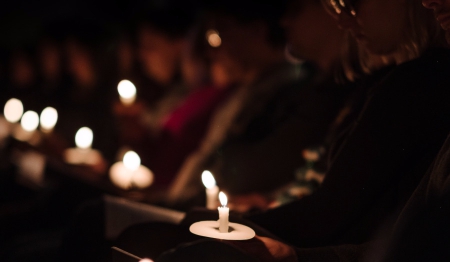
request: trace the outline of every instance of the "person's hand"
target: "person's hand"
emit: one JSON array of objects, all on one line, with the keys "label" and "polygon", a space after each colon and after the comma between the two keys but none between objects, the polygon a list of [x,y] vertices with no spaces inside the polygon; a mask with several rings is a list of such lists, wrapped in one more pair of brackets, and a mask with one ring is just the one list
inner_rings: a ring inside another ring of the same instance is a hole
[{"label": "person's hand", "polygon": [[230,195],[229,200],[229,207],[234,211],[243,213],[248,211],[252,209],[266,210],[268,209],[270,204],[270,200],[264,196],[260,194],[254,193],[250,193],[252,194],[240,195]]},{"label": "person's hand", "polygon": [[297,257],[294,249],[290,246],[279,241],[266,237],[256,236],[252,239],[243,241],[228,241],[233,245],[239,248],[257,258],[263,261],[292,262],[297,261]]}]

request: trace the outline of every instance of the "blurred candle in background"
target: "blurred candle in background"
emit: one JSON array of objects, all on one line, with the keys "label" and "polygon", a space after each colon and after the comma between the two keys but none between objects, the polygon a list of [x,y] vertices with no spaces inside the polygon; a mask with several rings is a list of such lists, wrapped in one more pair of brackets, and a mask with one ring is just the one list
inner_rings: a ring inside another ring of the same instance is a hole
[{"label": "blurred candle in background", "polygon": [[39,125],[39,116],[36,112],[32,111],[28,111],[23,114],[20,122],[20,126],[18,126],[15,128],[13,136],[17,139],[21,141],[28,142],[31,144],[35,145],[40,142],[39,141],[39,135],[35,132],[37,128]]},{"label": "blurred candle in background", "polygon": [[153,182],[154,175],[149,169],[141,165],[141,160],[137,153],[133,151],[129,151],[124,154],[123,161],[120,161],[111,166],[110,171],[110,178],[114,185],[126,190],[133,188],[141,189],[150,186]]},{"label": "blurred candle in background", "polygon": [[22,117],[23,112],[24,110],[23,105],[21,101],[15,98],[12,98],[6,102],[4,109],[4,115],[7,121],[11,123],[17,123]]},{"label": "blurred candle in background", "polygon": [[58,114],[56,109],[52,107],[46,107],[41,113],[40,120],[41,130],[46,133],[50,133],[52,131],[56,124],[58,119]]},{"label": "blurred candle in background", "polygon": [[127,80],[123,80],[119,82],[118,87],[118,91],[120,98],[121,102],[125,105],[128,106],[134,103],[134,102],[136,98],[136,88],[134,84],[131,81]]},{"label": "blurred candle in background", "polygon": [[92,145],[93,139],[93,133],[91,129],[87,127],[81,127],[77,132],[75,136],[75,142],[77,147],[83,149],[90,149]]},{"label": "blurred candle in background", "polygon": [[206,189],[206,208],[211,209],[215,209],[217,206],[217,199],[219,191],[219,189],[213,176],[211,172],[207,170],[204,170],[202,174],[202,181]]},{"label": "blurred candle in background", "polygon": [[218,207],[219,217],[219,232],[222,233],[228,233],[229,215],[229,208],[225,205],[227,205],[227,196],[222,192],[220,192],[219,195],[219,199],[222,206]]},{"label": "blurred candle in background", "polygon": [[75,136],[76,148],[70,148],[65,150],[64,155],[65,160],[67,163],[74,164],[96,165],[102,162],[102,157],[99,151],[95,150],[91,148],[93,140],[93,133],[91,129],[87,127],[81,127],[77,132]]},{"label": "blurred candle in background", "polygon": [[222,41],[220,36],[218,32],[216,30],[212,29],[211,29],[206,32],[206,38],[208,42],[211,47],[215,47],[216,48],[220,46]]},{"label": "blurred candle in background", "polygon": [[21,120],[21,125],[24,130],[28,132],[32,132],[36,130],[39,124],[39,117],[37,113],[33,111],[28,111],[24,113]]}]

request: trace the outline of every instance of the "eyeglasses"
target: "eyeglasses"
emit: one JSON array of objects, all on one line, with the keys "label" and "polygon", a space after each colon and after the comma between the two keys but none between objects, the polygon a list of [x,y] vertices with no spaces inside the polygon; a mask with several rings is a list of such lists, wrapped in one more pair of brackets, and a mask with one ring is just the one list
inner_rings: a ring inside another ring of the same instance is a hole
[{"label": "eyeglasses", "polygon": [[321,0],[323,5],[326,9],[332,13],[335,13],[339,15],[343,12],[351,16],[356,16],[356,13],[355,6],[358,1],[359,0]]}]

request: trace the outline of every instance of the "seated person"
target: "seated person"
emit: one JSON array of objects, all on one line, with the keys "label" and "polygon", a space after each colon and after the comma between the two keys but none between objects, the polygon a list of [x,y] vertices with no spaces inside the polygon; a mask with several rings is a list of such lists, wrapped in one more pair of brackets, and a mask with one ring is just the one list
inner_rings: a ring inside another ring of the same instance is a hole
[{"label": "seated person", "polygon": [[[321,46],[323,34],[301,51],[304,57],[312,61],[295,66],[287,63],[285,59],[284,43],[278,23],[281,14],[274,13],[282,8],[251,1],[240,3],[240,9],[235,9],[236,2],[220,1],[207,7],[210,13],[209,26],[222,38],[222,44],[213,50],[212,59],[226,65],[226,71],[239,76],[240,80],[232,95],[215,111],[205,135],[196,151],[189,155],[180,169],[169,192],[169,205],[174,205],[190,199],[203,192],[200,176],[203,171],[207,169],[213,173],[220,187],[225,189],[231,194],[239,194],[253,192],[266,192],[285,184],[293,179],[293,170],[301,164],[301,152],[307,146],[323,139],[325,132],[342,105],[346,92],[333,83],[331,70],[337,66],[339,46],[322,47],[329,55],[315,49]],[[342,33],[336,28],[327,35],[335,41],[341,41]],[[254,13],[254,8],[260,11]]]},{"label": "seated person", "polygon": [[[359,254],[360,248],[366,247],[364,243],[372,240],[382,222],[393,216],[398,217],[398,211],[403,208],[441,148],[450,131],[450,124],[448,116],[450,112],[448,101],[450,80],[447,73],[450,68],[450,54],[446,45],[430,31],[444,36],[434,22],[434,17],[423,9],[420,1],[400,2],[383,2],[373,6],[366,2],[361,2],[356,10],[348,5],[344,6],[333,0],[325,0],[324,4],[339,21],[341,26],[351,31],[355,36],[360,37],[359,44],[373,54],[390,56],[397,65],[390,73],[371,90],[363,110],[332,158],[333,162],[321,187],[312,195],[263,213],[243,216],[251,222],[240,220],[235,221],[251,225],[256,224],[255,230],[260,227],[270,232],[269,239],[261,239],[275,257],[267,261],[315,260],[320,261],[353,261]],[[427,39],[426,43],[413,42],[416,52],[414,57],[409,57],[415,53],[404,52],[414,39],[399,37],[403,31],[421,32],[419,39]],[[246,242],[237,242],[238,246],[262,260],[266,258],[257,257],[263,253],[258,247],[255,251],[245,247]],[[448,163],[445,144],[438,163]],[[413,17],[417,27],[409,27],[407,17]],[[388,230],[393,230],[393,222],[386,225]],[[196,217],[190,221],[203,220],[207,217]],[[427,31],[418,30],[423,26],[429,26]],[[391,25],[387,31],[384,23]],[[194,211],[191,217],[197,216]]]}]

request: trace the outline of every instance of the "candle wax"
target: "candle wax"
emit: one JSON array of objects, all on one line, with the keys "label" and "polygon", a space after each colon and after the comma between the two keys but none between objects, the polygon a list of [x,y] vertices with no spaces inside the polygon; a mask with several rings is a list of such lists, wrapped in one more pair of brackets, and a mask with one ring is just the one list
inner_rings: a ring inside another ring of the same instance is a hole
[{"label": "candle wax", "polygon": [[219,215],[219,232],[222,233],[228,233],[229,219],[229,208],[224,206],[220,207],[218,207]]},{"label": "candle wax", "polygon": [[210,188],[206,188],[206,208],[209,209],[215,209],[217,206],[217,199],[219,191],[219,190],[218,186],[214,186]]}]

